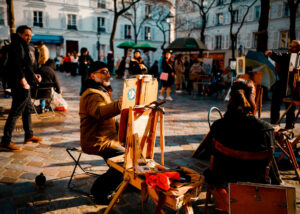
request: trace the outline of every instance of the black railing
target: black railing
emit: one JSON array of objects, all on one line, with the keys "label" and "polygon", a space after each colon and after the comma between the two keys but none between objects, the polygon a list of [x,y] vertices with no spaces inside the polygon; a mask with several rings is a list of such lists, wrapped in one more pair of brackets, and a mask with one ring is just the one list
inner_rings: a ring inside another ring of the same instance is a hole
[{"label": "black railing", "polygon": [[67,29],[72,30],[77,30],[77,26],[75,25],[67,25]]}]

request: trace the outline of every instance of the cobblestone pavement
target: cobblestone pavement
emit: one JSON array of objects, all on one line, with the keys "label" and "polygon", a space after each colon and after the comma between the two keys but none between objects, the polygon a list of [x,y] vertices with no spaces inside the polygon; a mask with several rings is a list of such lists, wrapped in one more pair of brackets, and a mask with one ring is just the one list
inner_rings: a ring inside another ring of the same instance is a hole
[{"label": "cobblestone pavement", "polygon": [[[35,134],[44,138],[42,144],[23,144],[24,137],[21,120],[18,121],[17,126],[13,134],[13,140],[24,149],[20,152],[0,152],[0,213],[102,213],[106,206],[96,205],[88,195],[68,190],[67,186],[74,164],[66,151],[66,147],[79,147],[79,117],[78,113],[79,101],[80,77],[69,76],[65,73],[58,73],[64,96],[69,105],[68,112],[56,112],[56,118],[39,119],[33,114],[33,126]],[[165,103],[166,114],[165,119],[165,138],[166,142],[165,155],[165,164],[169,167],[180,165],[189,167],[201,173],[208,166],[208,162],[194,159],[191,156],[209,129],[207,121],[207,113],[211,106],[218,106],[224,113],[225,104],[220,97],[194,97],[184,94],[172,94],[174,101]],[[119,203],[113,209],[112,213],[140,213],[141,205],[138,192],[130,191],[123,194]],[[98,173],[102,173],[108,169],[102,158],[83,154],[81,161],[86,167],[90,167]],[[88,192],[95,177],[84,174],[78,169],[73,184],[78,189]],[[287,163],[285,169],[281,171],[287,184],[297,187],[297,201],[300,202],[300,189],[295,178],[294,172]],[[11,100],[0,97],[0,105],[4,110],[0,117],[0,136],[2,136],[4,124],[7,117],[7,112],[10,107]],[[46,176],[47,182],[44,189],[38,189],[34,183],[34,178],[42,172]],[[114,99],[121,95],[123,81],[113,78],[112,83],[114,89],[113,95]],[[205,194],[204,191],[201,195],[202,200],[193,204],[195,213],[202,213]],[[262,118],[267,121],[269,117],[270,102],[265,102],[263,106]],[[146,206],[147,213],[154,213],[155,206],[150,199]],[[159,162],[159,142],[155,150],[157,159]],[[300,132],[300,123],[296,127],[296,132]]]}]

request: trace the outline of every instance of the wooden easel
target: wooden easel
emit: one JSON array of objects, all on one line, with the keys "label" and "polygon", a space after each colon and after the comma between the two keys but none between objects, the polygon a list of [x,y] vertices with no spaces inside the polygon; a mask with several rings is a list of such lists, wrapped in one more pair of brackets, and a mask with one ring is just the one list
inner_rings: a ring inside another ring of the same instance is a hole
[{"label": "wooden easel", "polygon": [[[299,181],[300,183],[300,169],[298,164],[294,153],[293,148],[296,147],[297,143],[300,142],[300,135],[293,139],[289,139],[285,136],[283,135],[288,131],[282,130],[278,130],[280,131],[275,132],[275,135],[277,140],[276,144],[279,149],[283,152],[277,159],[278,163],[285,155],[288,158],[294,169],[296,174]],[[294,106],[299,108],[292,125],[294,126],[300,114],[300,101],[298,101],[290,99],[283,99],[283,101],[290,104],[284,113],[279,119],[276,123],[278,125],[285,116],[290,109]]]},{"label": "wooden easel", "polygon": [[[123,96],[128,100],[122,103],[122,109],[120,121],[119,137],[119,141],[125,143],[125,155],[110,158],[107,162],[110,166],[123,173],[123,181],[104,213],[109,213],[126,188],[129,183],[141,191],[142,206],[147,199],[149,195],[157,206],[156,213],[164,213],[162,209],[163,205],[167,206],[174,210],[179,210],[183,205],[186,213],[193,213],[191,202],[191,198],[197,198],[201,191],[202,185],[204,181],[204,177],[192,170],[187,168],[181,167],[191,178],[190,182],[177,184],[173,183],[174,187],[167,191],[156,188],[151,188],[146,185],[145,172],[162,172],[168,170],[164,165],[164,112],[162,108],[159,108],[160,103],[156,102],[158,84],[156,80],[152,80],[147,76],[141,75],[135,80],[130,80],[124,83]],[[156,163],[153,159],[154,157],[154,150],[158,120],[160,121],[160,136],[161,164]]]},{"label": "wooden easel", "polygon": [[[191,176],[191,181],[183,184],[182,183],[168,191],[164,191],[156,188],[154,189],[147,186],[144,175],[147,172],[162,172],[168,170],[164,165],[164,145],[163,122],[164,118],[163,113],[155,108],[141,107],[134,108],[130,107],[128,111],[128,123],[127,121],[125,156],[118,156],[109,159],[107,163],[112,167],[123,173],[124,179],[117,192],[105,211],[105,214],[109,213],[126,188],[129,183],[141,191],[142,203],[144,204],[149,195],[157,206],[156,213],[164,213],[162,209],[163,205],[167,206],[174,210],[179,210],[183,205],[185,209],[185,212],[190,214],[194,212],[191,205],[191,198],[197,198],[201,190],[202,185],[204,181],[204,177],[192,170],[187,168],[183,168],[185,172]],[[154,148],[158,118],[160,118],[160,137],[161,157],[162,163],[158,164],[153,160],[154,156]],[[126,118],[125,113],[121,115],[121,120]],[[143,165],[144,166],[142,170],[139,168]]]}]

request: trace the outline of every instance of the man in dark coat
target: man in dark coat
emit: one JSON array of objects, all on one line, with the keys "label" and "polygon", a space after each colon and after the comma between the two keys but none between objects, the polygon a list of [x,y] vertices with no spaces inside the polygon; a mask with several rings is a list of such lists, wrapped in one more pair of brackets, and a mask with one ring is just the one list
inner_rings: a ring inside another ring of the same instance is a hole
[{"label": "man in dark coat", "polygon": [[[42,87],[53,87],[56,93],[60,94],[61,92],[59,81],[55,72],[56,67],[55,62],[54,60],[50,59],[36,72],[36,73],[41,75],[42,79],[42,80],[39,86]],[[43,113],[45,110],[46,104],[46,100],[42,98],[49,98],[51,95],[51,89],[48,90],[42,90],[38,91],[37,98],[38,98],[40,99],[41,109]],[[33,97],[35,97],[35,90],[33,90],[33,94],[32,92]]]},{"label": "man in dark coat", "polygon": [[82,91],[85,86],[84,85],[85,81],[90,78],[89,77],[88,70],[90,66],[93,61],[93,60],[89,54],[88,49],[84,47],[80,49],[79,63],[79,73],[81,76],[81,88],[80,95],[82,92],[84,91]]},{"label": "man in dark coat", "polygon": [[8,55],[8,71],[9,69],[8,83],[12,90],[12,104],[4,129],[4,134],[0,145],[1,149],[5,150],[14,151],[19,151],[23,149],[15,144],[11,141],[13,131],[15,127],[18,117],[22,114],[23,127],[25,134],[25,139],[24,143],[41,142],[42,138],[33,135],[31,117],[32,108],[30,92],[30,87],[36,87],[41,80],[41,76],[33,73],[32,66],[32,61],[30,57],[29,50],[28,46],[30,42],[32,34],[32,30],[28,26],[22,25],[17,28],[16,35],[13,35],[11,46]]},{"label": "man in dark coat", "polygon": [[[271,115],[271,122],[272,124],[276,124],[280,116],[280,107],[283,101],[283,98],[286,96],[287,89],[293,81],[293,76],[291,72],[289,76],[289,65],[291,53],[298,53],[300,50],[300,41],[294,40],[289,45],[288,53],[276,53],[268,49],[265,53],[266,56],[268,56],[277,63],[277,66],[279,66],[278,80],[276,82],[272,87],[272,92]],[[295,128],[293,126],[293,122],[295,118],[295,111],[296,107],[294,106],[287,112],[286,119],[286,128],[289,129]],[[286,109],[289,105],[289,103],[286,103]],[[289,77],[290,75],[289,80],[288,79],[288,75]]]}]

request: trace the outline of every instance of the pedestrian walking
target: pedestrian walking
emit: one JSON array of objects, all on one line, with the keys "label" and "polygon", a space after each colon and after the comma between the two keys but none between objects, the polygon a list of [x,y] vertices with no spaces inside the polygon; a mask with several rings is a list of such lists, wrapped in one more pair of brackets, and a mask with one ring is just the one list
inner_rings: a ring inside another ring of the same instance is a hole
[{"label": "pedestrian walking", "polygon": [[86,47],[82,47],[80,51],[80,56],[78,62],[79,60],[79,73],[81,76],[81,89],[80,94],[82,94],[82,90],[86,81],[89,77],[88,71],[90,66],[93,61],[93,60],[89,54],[88,49]]},{"label": "pedestrian walking", "polygon": [[173,85],[175,78],[175,73],[173,67],[173,62],[171,58],[171,53],[167,51],[165,54],[165,56],[162,62],[162,73],[166,73],[167,78],[166,79],[162,79],[161,77],[162,85],[162,87],[160,93],[159,99],[163,101],[164,97],[163,95],[165,90],[166,90],[166,100],[171,101],[173,100],[171,96],[170,97],[171,90],[171,86]]},{"label": "pedestrian walking", "polygon": [[19,151],[23,149],[15,144],[11,141],[13,131],[15,127],[18,117],[22,115],[23,128],[25,132],[24,144],[33,142],[37,143],[42,141],[43,139],[39,137],[33,135],[31,116],[32,108],[30,90],[31,87],[36,87],[37,83],[41,81],[41,76],[33,73],[32,66],[32,62],[30,57],[29,48],[28,46],[30,42],[32,34],[31,28],[25,25],[22,25],[17,28],[16,34],[12,35],[12,41],[8,56],[8,66],[10,75],[8,77],[8,83],[12,90],[12,103],[11,107],[4,129],[4,134],[0,145],[1,149],[12,151]]},{"label": "pedestrian walking", "polygon": [[49,50],[46,46],[43,41],[39,41],[38,44],[38,66],[39,68],[47,62],[49,58]]},{"label": "pedestrian walking", "polygon": [[176,57],[175,61],[174,66],[176,77],[176,93],[182,93],[182,90],[180,90],[185,80],[184,71],[185,73],[185,67],[183,61],[183,56],[182,54],[178,54]]}]

